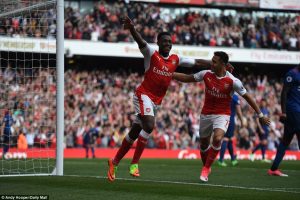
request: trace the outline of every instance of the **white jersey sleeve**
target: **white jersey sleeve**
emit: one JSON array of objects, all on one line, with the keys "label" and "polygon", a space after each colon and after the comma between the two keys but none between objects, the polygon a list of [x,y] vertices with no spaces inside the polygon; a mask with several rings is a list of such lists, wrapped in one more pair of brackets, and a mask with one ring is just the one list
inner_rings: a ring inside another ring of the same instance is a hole
[{"label": "white jersey sleeve", "polygon": [[204,70],[199,72],[195,74],[194,75],[194,79],[198,82],[202,81],[205,74],[211,70]]},{"label": "white jersey sleeve", "polygon": [[179,56],[178,55],[179,59],[179,66],[187,67],[191,67],[195,65],[195,59],[187,58]]},{"label": "white jersey sleeve", "polygon": [[247,93],[247,91],[244,87],[242,83],[239,79],[235,78],[233,80],[233,88],[235,92],[236,92],[241,96],[242,96]]},{"label": "white jersey sleeve", "polygon": [[146,46],[141,49],[140,50],[141,54],[142,53],[144,57],[144,66],[146,72],[150,67],[151,56],[154,54],[155,50],[156,49],[152,48],[147,42]]}]

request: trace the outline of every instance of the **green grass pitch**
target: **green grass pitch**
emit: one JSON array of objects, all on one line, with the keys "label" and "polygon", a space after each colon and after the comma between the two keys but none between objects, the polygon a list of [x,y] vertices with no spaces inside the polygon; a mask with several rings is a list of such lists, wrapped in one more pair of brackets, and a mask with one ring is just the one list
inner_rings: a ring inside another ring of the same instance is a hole
[{"label": "green grass pitch", "polygon": [[148,199],[155,200],[177,200],[200,199],[211,200],[215,199],[230,200],[287,200],[300,199],[300,161],[283,161],[281,167],[290,177],[269,177],[266,172],[270,165],[257,161],[253,162],[247,161],[240,161],[240,164],[236,167],[229,166],[225,168],[214,165],[208,183],[202,183],[199,179],[200,170],[202,165],[200,160],[147,159],[142,159],[139,166],[141,177],[137,178],[131,177],[128,172],[129,160],[126,159],[120,162],[116,182],[110,183],[106,180],[107,164],[107,159],[64,159],[64,176],[20,177],[0,177],[0,194],[27,194],[50,195],[51,200],[77,199],[134,200],[144,200]]}]

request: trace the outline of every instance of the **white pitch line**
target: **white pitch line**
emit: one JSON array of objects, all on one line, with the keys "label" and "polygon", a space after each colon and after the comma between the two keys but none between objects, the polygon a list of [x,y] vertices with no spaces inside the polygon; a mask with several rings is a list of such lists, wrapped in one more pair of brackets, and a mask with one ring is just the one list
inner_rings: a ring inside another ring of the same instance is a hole
[{"label": "white pitch line", "polygon": [[[290,189],[300,189],[300,188],[264,188],[246,187],[240,186],[222,185],[218,184],[200,183],[181,182],[177,181],[168,181],[150,180],[146,179],[120,178],[115,178],[118,180],[132,181],[141,182],[163,183],[175,184],[188,185],[209,186],[214,187],[229,188],[238,189],[253,190],[260,191],[279,192],[292,193],[296,194],[300,194],[300,192],[296,191],[287,191]],[[107,177],[101,176],[90,176],[72,175],[63,175],[65,176],[74,177],[93,178],[103,179],[107,179]]]}]

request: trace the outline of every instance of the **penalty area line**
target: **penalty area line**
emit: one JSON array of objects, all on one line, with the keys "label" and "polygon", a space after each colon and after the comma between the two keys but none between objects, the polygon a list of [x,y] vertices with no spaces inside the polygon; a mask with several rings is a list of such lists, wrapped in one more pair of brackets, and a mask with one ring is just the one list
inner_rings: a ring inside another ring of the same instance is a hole
[{"label": "penalty area line", "polygon": [[[214,187],[227,188],[237,189],[252,190],[259,191],[278,192],[282,192],[289,193],[300,194],[300,192],[296,191],[288,191],[289,189],[293,189],[291,188],[266,188],[246,187],[241,186],[225,185],[218,184],[202,183],[194,183],[188,182],[172,181],[168,181],[152,180],[146,179],[126,178],[116,178],[116,180],[134,181],[139,182],[159,183],[175,184],[184,185],[206,186]],[[91,176],[73,175],[65,175],[63,176],[73,177],[90,178],[107,179],[107,177],[101,176]]]}]

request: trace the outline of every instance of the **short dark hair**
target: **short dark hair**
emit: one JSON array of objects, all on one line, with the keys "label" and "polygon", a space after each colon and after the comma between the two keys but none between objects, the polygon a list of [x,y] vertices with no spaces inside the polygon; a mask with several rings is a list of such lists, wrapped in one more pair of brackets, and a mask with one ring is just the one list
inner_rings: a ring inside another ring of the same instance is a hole
[{"label": "short dark hair", "polygon": [[172,35],[168,32],[160,32],[157,37],[157,41],[159,41],[162,36],[166,35],[170,36]]},{"label": "short dark hair", "polygon": [[226,65],[228,63],[229,59],[229,58],[228,54],[222,51],[217,51],[213,53],[215,54],[213,55],[220,57],[220,58]]}]

